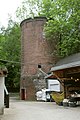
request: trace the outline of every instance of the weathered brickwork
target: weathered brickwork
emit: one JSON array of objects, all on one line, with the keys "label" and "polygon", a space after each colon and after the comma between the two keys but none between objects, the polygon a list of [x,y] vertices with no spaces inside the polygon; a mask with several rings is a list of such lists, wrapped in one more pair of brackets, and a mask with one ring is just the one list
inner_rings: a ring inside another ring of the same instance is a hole
[{"label": "weathered brickwork", "polygon": [[[46,18],[42,17],[37,17],[33,19],[27,19],[23,21],[22,20],[21,27],[21,45],[22,49],[21,54],[22,54],[21,61],[21,89],[26,88],[28,92],[26,93],[29,99],[29,97],[31,98],[32,93],[33,95],[33,91],[35,95],[35,90],[34,91],[33,88],[36,89],[34,87],[34,83],[32,83],[32,80],[25,79],[24,81],[24,79],[25,77],[34,76],[37,74],[38,69],[38,65],[41,64],[42,68],[42,70],[46,72],[46,73],[49,72],[50,69],[55,62],[55,58],[50,55],[49,52],[50,48],[49,48],[48,44],[43,35],[44,34],[43,31],[44,25],[46,22]],[[30,89],[30,93],[29,91]],[[31,89],[32,88],[32,91]]]}]

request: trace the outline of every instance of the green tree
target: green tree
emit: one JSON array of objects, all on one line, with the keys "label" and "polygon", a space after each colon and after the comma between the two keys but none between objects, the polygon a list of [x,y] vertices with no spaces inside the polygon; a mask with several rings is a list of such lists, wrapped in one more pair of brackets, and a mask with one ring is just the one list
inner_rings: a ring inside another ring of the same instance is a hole
[{"label": "green tree", "polygon": [[16,17],[18,20],[20,22],[25,19],[27,18],[31,18],[29,17],[34,18],[34,16],[39,16],[42,6],[42,0],[25,0],[23,1],[21,6],[17,8],[16,13]]},{"label": "green tree", "polygon": [[54,40],[52,41],[56,40],[57,41],[57,45],[56,46],[57,52],[60,56],[64,57],[77,52],[80,52],[80,23],[79,18],[80,20],[80,1],[78,0],[74,1],[76,0],[66,0],[68,1],[64,0],[43,0],[42,11],[41,15],[46,16],[48,21],[47,22],[46,27],[45,25],[45,30],[46,38],[49,40]]},{"label": "green tree", "polygon": [[2,29],[2,33],[0,35],[0,39],[1,37],[0,42],[0,63],[1,67],[5,67],[6,66],[8,70],[8,76],[6,78],[6,85],[9,90],[13,89],[14,88],[19,88],[20,80],[20,64],[21,48],[20,36],[21,37],[20,31],[20,27],[18,23],[12,21],[14,20],[10,19],[9,18],[8,27],[5,29],[6,28]]}]

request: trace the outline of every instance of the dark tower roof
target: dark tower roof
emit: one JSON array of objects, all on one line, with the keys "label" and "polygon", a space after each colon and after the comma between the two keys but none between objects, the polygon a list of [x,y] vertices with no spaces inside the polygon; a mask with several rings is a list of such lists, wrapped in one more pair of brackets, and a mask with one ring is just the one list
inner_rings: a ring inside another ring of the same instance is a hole
[{"label": "dark tower roof", "polygon": [[20,27],[25,21],[28,22],[32,22],[34,20],[39,20],[40,22],[40,19],[46,19],[46,17],[36,17],[32,18],[28,18],[24,20],[20,23]]}]

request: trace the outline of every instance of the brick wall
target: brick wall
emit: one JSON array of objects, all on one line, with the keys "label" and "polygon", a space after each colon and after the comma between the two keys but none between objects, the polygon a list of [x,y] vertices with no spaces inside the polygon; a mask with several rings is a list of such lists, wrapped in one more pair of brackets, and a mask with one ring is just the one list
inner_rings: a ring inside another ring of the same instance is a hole
[{"label": "brick wall", "polygon": [[[46,22],[46,18],[42,17],[37,17],[33,19],[27,19],[23,21],[22,20],[21,27],[21,49],[22,47],[21,56],[21,63],[22,61],[21,68],[21,88],[23,88],[30,89],[28,88],[27,88],[26,84],[29,84],[25,82],[28,80],[24,80],[24,86],[22,83],[23,77],[26,76],[26,77],[29,76],[33,76],[37,74],[38,68],[38,64],[41,64],[42,68],[43,71],[47,73],[55,62],[55,57],[51,56],[50,52],[50,48],[48,44],[43,35],[43,31],[44,25]],[[33,93],[33,89],[32,91],[31,95]],[[29,85],[32,86],[32,85],[33,84]],[[31,92],[31,89],[30,90]],[[29,95],[30,97],[30,94]]]}]

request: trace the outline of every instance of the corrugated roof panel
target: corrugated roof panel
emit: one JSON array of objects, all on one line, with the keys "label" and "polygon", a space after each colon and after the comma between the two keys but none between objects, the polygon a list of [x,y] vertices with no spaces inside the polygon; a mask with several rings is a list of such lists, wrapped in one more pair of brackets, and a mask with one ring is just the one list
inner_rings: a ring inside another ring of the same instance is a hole
[{"label": "corrugated roof panel", "polygon": [[74,54],[63,59],[58,62],[57,62],[55,66],[51,68],[51,71],[61,70],[64,69],[74,67],[80,66],[80,53],[76,53],[78,54]]}]

